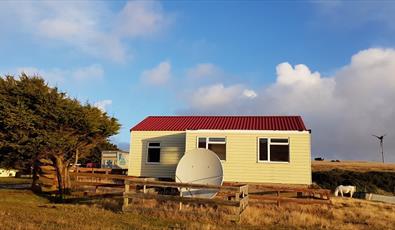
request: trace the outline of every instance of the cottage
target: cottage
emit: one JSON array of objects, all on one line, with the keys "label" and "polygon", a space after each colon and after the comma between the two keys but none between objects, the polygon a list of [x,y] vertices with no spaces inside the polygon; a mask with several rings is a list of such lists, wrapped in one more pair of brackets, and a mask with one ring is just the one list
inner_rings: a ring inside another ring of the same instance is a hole
[{"label": "cottage", "polygon": [[128,165],[129,152],[120,151],[116,150],[117,151],[110,151],[106,150],[108,151],[102,151],[101,160],[101,168],[105,168],[122,169],[127,169]]},{"label": "cottage", "polygon": [[128,174],[132,176],[163,178],[174,178],[177,164],[186,151],[197,148],[206,148],[215,152],[221,161],[224,169],[224,180],[234,182],[276,183],[293,184],[311,184],[311,133],[306,128],[301,116],[149,116],[131,129],[131,145],[129,157],[129,167]]}]

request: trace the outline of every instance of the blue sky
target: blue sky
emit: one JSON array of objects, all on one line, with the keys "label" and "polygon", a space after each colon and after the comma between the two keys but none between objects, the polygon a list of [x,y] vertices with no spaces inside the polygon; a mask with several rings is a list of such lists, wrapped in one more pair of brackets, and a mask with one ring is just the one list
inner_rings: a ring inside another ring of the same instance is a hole
[{"label": "blue sky", "polygon": [[299,114],[303,116],[307,125],[313,130],[313,154],[333,158],[378,160],[376,142],[369,134],[388,132],[387,157],[395,162],[395,134],[389,134],[395,127],[392,121],[395,115],[395,107],[391,104],[395,96],[395,49],[395,5],[391,2],[353,2],[331,1],[316,2],[308,1],[229,1],[167,1],[163,2],[137,1],[74,1],[55,2],[1,1],[0,6],[0,54],[0,74],[17,74],[22,70],[30,74],[40,74],[52,85],[56,86],[82,101],[95,104],[119,119],[122,125],[121,133],[112,139],[123,146],[129,142],[129,128],[149,115],[206,114]]}]

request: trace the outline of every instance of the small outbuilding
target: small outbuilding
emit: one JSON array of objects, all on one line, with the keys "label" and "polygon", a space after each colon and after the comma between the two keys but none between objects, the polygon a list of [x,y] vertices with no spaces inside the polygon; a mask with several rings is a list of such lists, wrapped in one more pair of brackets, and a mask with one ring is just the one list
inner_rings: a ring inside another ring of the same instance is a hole
[{"label": "small outbuilding", "polygon": [[105,150],[107,151],[102,151],[101,160],[101,168],[123,169],[127,169],[128,165],[128,163],[129,153],[124,151],[114,150]]},{"label": "small outbuilding", "polygon": [[13,169],[8,169],[0,168],[0,177],[15,177],[18,171]]},{"label": "small outbuilding", "polygon": [[224,180],[231,182],[272,183],[295,184],[311,184],[311,132],[305,126],[301,116],[149,116],[131,129],[131,139],[128,176],[164,178],[174,178],[177,165],[184,153],[195,148],[205,148],[214,151],[218,156],[222,163],[224,171]]}]

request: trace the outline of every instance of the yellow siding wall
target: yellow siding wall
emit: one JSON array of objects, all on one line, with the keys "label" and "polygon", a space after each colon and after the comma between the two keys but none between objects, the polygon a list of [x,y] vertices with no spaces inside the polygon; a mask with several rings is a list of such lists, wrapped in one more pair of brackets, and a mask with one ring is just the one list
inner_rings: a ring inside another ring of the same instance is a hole
[{"label": "yellow siding wall", "polygon": [[[279,134],[247,133],[237,132],[221,133],[209,132],[205,133],[192,131],[182,132],[154,131],[133,131],[131,134],[131,145],[129,157],[129,167],[128,174],[132,176],[155,177],[163,177],[174,178],[175,170],[179,159],[183,156],[184,152],[193,149],[197,147],[197,137],[225,137],[227,142],[226,149],[226,161],[223,161],[224,175],[224,181],[267,183],[300,184],[311,184],[311,145],[310,134],[306,132],[300,133]],[[268,137],[289,138],[290,148],[290,163],[267,163],[257,162],[258,140],[259,136],[263,138]],[[147,148],[147,143],[151,141],[157,141],[161,142],[161,164],[146,164]]]},{"label": "yellow siding wall", "polygon": [[[133,176],[151,177],[174,178],[176,166],[185,151],[185,132],[152,131],[133,131],[131,134],[131,142],[129,158],[129,164],[128,175]],[[160,164],[152,164],[146,163],[147,149],[148,142],[161,142],[161,149]]]},{"label": "yellow siding wall", "polygon": [[[192,131],[186,133],[186,151],[196,148],[197,144],[197,137],[226,137],[226,161],[223,161],[224,177],[224,181],[245,182],[270,183],[299,184],[311,184],[311,155],[310,134],[306,132],[293,134],[282,134],[242,133],[231,132],[229,133],[197,133]],[[267,163],[257,162],[258,148],[258,137],[268,137],[289,138],[290,150],[290,163]]]}]

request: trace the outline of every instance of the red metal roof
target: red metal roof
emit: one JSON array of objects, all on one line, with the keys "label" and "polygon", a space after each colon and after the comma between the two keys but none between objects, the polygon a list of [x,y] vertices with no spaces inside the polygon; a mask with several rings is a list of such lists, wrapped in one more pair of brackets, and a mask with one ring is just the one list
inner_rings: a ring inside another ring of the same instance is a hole
[{"label": "red metal roof", "polygon": [[197,130],[284,130],[303,131],[307,130],[301,117],[299,116],[149,116],[132,128],[131,131],[174,131]]}]

